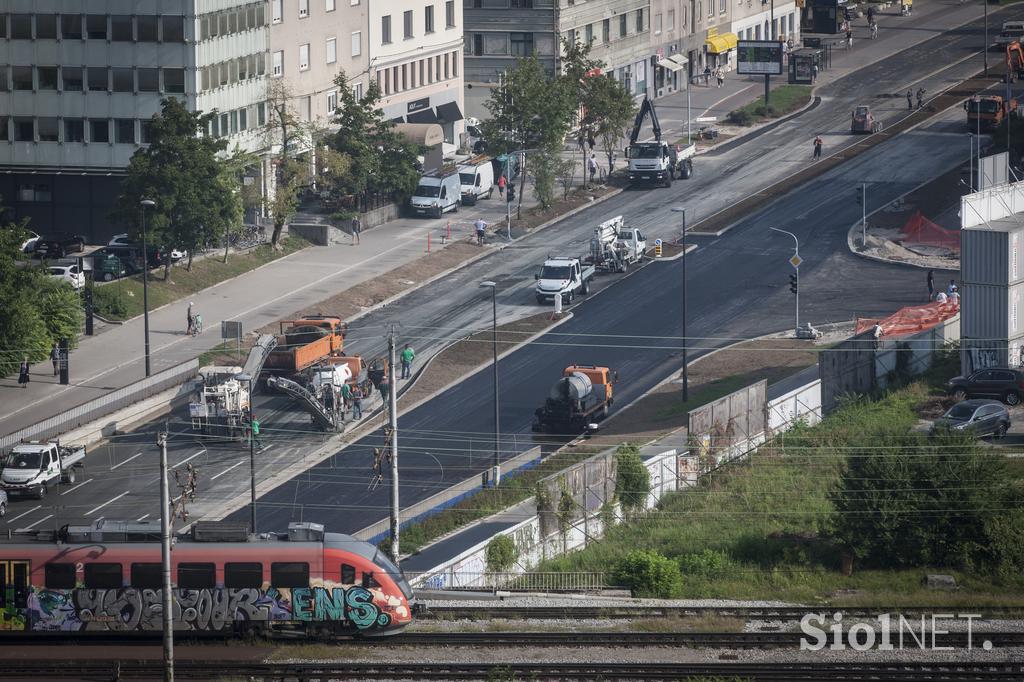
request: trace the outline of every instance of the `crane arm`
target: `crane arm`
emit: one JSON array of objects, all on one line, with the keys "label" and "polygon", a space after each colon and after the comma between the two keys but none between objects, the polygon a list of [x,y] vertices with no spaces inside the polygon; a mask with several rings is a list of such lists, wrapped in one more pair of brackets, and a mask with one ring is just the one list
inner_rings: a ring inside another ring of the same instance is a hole
[{"label": "crane arm", "polygon": [[654,106],[646,95],[636,117],[630,137],[630,144],[637,144],[644,119],[648,114],[651,119],[655,140],[661,142],[661,129]]}]

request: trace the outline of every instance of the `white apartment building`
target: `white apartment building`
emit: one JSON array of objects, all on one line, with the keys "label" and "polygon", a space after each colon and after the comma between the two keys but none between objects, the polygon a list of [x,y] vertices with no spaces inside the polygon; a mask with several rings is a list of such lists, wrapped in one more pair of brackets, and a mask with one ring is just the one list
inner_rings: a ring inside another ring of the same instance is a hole
[{"label": "white apartment building", "polygon": [[361,0],[368,3],[368,18],[367,45],[370,70],[382,91],[382,106],[385,117],[399,123],[437,123],[442,127],[446,143],[458,144],[464,128],[462,44],[463,40],[463,0]]},{"label": "white apartment building", "polygon": [[800,12],[794,0],[728,0],[735,3],[730,31],[738,36],[738,40],[768,40],[777,39],[783,43],[792,38],[795,45],[800,43]]},{"label": "white apartment building", "polygon": [[120,178],[133,153],[148,140],[149,119],[159,111],[162,97],[180,96],[191,110],[218,111],[211,133],[231,137],[231,144],[255,150],[260,138],[252,129],[264,123],[267,35],[266,3],[223,0],[6,0],[0,19],[0,196],[16,219],[28,217],[36,232],[66,231],[85,235],[90,241],[101,242],[119,229],[107,217],[119,191]]}]

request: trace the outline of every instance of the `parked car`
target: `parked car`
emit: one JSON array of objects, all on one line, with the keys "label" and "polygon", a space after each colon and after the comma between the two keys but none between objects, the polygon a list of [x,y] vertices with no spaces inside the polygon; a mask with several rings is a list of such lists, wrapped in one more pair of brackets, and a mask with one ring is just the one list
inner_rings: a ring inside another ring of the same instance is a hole
[{"label": "parked car", "polygon": [[935,421],[932,427],[932,434],[947,431],[961,433],[971,433],[978,437],[991,436],[1000,438],[1005,435],[1011,424],[1009,413],[1006,407],[997,401],[984,399],[974,399],[960,402],[953,406],[941,417]]},{"label": "parked car", "polygon": [[1010,405],[1018,405],[1024,392],[1024,371],[1016,369],[991,367],[975,371],[966,377],[958,376],[950,380],[947,385],[947,392],[959,401],[969,398],[987,398],[1001,400]]},{"label": "parked car", "polygon": [[119,257],[111,253],[105,253],[102,249],[92,253],[93,265],[93,277],[94,281],[101,281],[108,282],[124,276],[128,272],[124,263]]},{"label": "parked car", "polygon": [[52,259],[65,257],[68,253],[79,253],[84,251],[86,240],[84,236],[71,234],[59,234],[42,237],[37,241],[33,252],[35,257]]},{"label": "parked car", "polygon": [[137,246],[137,244],[130,238],[128,233],[121,233],[113,236],[108,242],[108,246]]},{"label": "parked car", "polygon": [[52,265],[47,268],[47,272],[48,276],[59,279],[71,285],[74,289],[78,290],[85,285],[85,277],[83,272],[79,268],[77,264],[73,265]]},{"label": "parked car", "polygon": [[[131,239],[128,233],[122,233],[113,236],[107,244],[111,247],[123,247],[141,250],[141,245]],[[162,264],[164,255],[167,250],[162,247],[157,251],[154,246],[149,245],[151,267],[155,267]],[[176,262],[188,256],[188,251],[183,249],[170,249],[170,255],[172,262]]]},{"label": "parked car", "polygon": [[0,489],[0,518],[2,518],[6,515],[7,509],[8,498],[5,490]]}]

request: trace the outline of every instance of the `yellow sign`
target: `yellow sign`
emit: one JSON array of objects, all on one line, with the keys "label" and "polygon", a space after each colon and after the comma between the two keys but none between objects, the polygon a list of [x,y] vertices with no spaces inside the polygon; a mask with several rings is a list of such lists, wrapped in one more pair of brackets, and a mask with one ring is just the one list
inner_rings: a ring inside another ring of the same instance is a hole
[{"label": "yellow sign", "polygon": [[662,240],[658,238],[655,242],[655,252],[654,254],[656,258],[662,256]]}]

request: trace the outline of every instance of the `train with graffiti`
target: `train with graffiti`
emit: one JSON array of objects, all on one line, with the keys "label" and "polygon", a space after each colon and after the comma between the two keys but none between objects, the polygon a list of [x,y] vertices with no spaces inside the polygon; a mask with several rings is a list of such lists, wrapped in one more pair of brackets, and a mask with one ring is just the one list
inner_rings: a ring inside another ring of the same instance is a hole
[{"label": "train with graffiti", "polygon": [[[396,633],[411,622],[418,608],[408,582],[392,561],[371,544],[343,534],[326,532],[320,523],[291,523],[286,533],[249,534],[247,525],[200,521],[176,538],[170,555],[174,630],[199,634],[271,636],[280,630],[315,635],[342,634],[381,636]],[[73,526],[0,541],[0,631],[30,635],[34,633],[150,633],[162,631],[162,571],[159,523],[100,519],[89,526]]]}]

